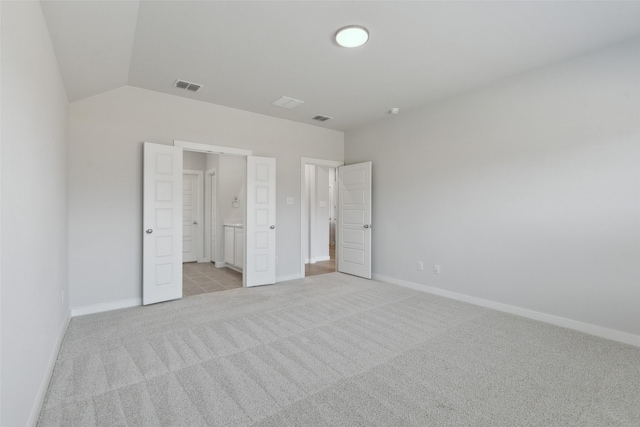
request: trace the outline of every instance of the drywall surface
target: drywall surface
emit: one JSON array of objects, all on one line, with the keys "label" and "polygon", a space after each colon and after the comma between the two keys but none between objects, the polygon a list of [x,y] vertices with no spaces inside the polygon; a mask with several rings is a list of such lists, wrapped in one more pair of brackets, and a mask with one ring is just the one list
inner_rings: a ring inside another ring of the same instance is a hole
[{"label": "drywall surface", "polygon": [[188,151],[183,151],[183,169],[205,171],[207,164],[207,154],[198,152]]},{"label": "drywall surface", "polygon": [[[373,273],[422,284],[638,335],[640,331],[640,103],[640,39],[633,40],[525,74],[436,104],[425,109],[375,122],[345,135],[346,163],[373,160]],[[417,261],[425,262],[425,271],[417,271]],[[432,270],[434,264],[441,265],[438,276]]]},{"label": "drywall surface", "polygon": [[329,185],[329,167],[315,165],[315,197],[313,217],[313,225],[314,229],[311,232],[311,258],[316,261],[329,260],[329,228],[330,208]]},{"label": "drywall surface", "polygon": [[26,426],[35,421],[68,316],[67,281],[67,143],[68,103],[49,35],[39,2],[2,2],[1,41],[2,58],[1,71],[2,113],[2,198],[1,341],[1,405],[0,426]]},{"label": "drywall surface", "polygon": [[305,231],[303,236],[303,254],[305,263],[313,263],[329,259],[329,212],[330,208],[329,193],[329,168],[317,165],[306,164],[305,167],[305,184],[304,217],[302,228]]},{"label": "drywall surface", "polygon": [[[131,87],[125,87],[70,104],[69,152],[70,284],[72,308],[136,299],[141,297],[142,227],[142,141],[172,145],[174,139],[193,142],[253,150],[254,155],[277,157],[277,277],[298,277],[300,268],[300,157],[310,157],[342,161],[344,153],[344,134],[340,132]],[[286,197],[294,197],[294,205],[286,205]]]},{"label": "drywall surface", "polygon": [[[245,219],[246,197],[246,157],[226,155],[219,155],[218,159],[217,176],[217,199],[216,203],[217,211],[217,236],[220,236],[217,240],[218,245],[217,250],[218,257],[217,262],[224,263],[224,221],[230,221],[243,223]],[[237,200],[237,205],[233,202]]]}]

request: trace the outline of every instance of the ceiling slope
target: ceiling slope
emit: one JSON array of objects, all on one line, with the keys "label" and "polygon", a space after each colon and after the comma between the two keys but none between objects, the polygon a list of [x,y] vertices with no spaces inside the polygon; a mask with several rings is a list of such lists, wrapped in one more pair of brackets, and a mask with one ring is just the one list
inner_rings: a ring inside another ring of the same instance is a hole
[{"label": "ceiling slope", "polygon": [[88,1],[41,1],[43,12],[48,25],[69,101],[75,101],[129,84],[129,73],[139,7],[139,1]]},{"label": "ceiling slope", "polygon": [[[404,112],[443,98],[635,36],[640,35],[640,2],[560,2],[330,1],[205,1],[69,2],[55,1],[43,5],[70,99],[76,100],[126,84],[161,92],[338,130],[347,130],[371,121],[382,119],[390,108],[399,107]],[[363,25],[369,29],[371,37],[367,44],[357,49],[339,48],[333,40],[334,31],[349,24]],[[282,95],[305,101],[300,107],[290,110],[279,108],[270,104]],[[197,94],[172,87],[177,78],[205,85]],[[323,122],[312,121],[315,115],[331,116],[331,120]]]}]

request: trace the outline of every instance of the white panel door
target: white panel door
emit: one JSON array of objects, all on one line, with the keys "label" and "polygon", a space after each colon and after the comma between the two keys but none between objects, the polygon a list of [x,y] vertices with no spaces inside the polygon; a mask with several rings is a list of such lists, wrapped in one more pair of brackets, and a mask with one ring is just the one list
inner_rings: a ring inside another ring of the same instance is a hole
[{"label": "white panel door", "polygon": [[276,205],[275,201],[276,189],[276,159],[263,157],[247,156],[247,193],[245,230],[246,234],[244,280],[245,286],[255,286],[275,283],[276,229]]},{"label": "white panel door", "polygon": [[182,171],[183,154],[181,148],[144,142],[143,203],[143,305],[182,298]]},{"label": "white panel door", "polygon": [[370,279],[371,275],[371,172],[372,166],[371,161],[357,164],[338,167],[338,233],[337,256],[337,270],[341,272]]},{"label": "white panel door", "polygon": [[200,191],[199,175],[196,173],[183,172],[183,213],[182,246],[183,262],[193,262],[198,261],[199,257],[200,234],[200,220],[199,215],[200,197],[201,189]]}]

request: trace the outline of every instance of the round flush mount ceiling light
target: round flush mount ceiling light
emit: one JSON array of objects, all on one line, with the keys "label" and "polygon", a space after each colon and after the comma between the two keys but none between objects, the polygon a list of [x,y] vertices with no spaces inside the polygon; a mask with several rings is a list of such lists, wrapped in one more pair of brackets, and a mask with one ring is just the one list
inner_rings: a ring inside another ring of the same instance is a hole
[{"label": "round flush mount ceiling light", "polygon": [[368,41],[369,37],[369,33],[367,29],[363,27],[359,26],[352,25],[341,28],[337,31],[335,35],[335,39],[338,44],[343,47],[351,48],[355,47],[359,47],[363,45]]}]

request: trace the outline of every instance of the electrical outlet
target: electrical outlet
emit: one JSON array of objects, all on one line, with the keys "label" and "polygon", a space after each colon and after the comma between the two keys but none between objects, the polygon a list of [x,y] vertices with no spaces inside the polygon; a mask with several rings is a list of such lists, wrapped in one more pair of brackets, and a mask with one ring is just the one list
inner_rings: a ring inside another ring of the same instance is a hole
[{"label": "electrical outlet", "polygon": [[435,274],[439,274],[440,272],[440,267],[437,263],[436,265],[434,265],[433,269],[433,273]]},{"label": "electrical outlet", "polygon": [[418,261],[417,264],[417,270],[422,271],[424,270],[424,263],[420,261]]},{"label": "electrical outlet", "polygon": [[292,205],[294,204],[294,200],[293,197],[287,197],[286,200],[286,204],[288,205]]}]

